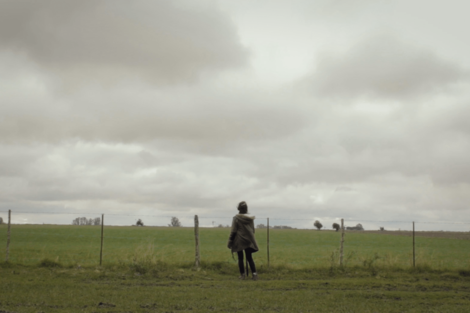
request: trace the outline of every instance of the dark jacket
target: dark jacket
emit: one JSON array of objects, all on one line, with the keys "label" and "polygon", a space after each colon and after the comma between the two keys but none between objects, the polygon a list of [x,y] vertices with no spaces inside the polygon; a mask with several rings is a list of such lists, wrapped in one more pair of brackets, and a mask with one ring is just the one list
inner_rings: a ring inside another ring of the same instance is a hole
[{"label": "dark jacket", "polygon": [[253,253],[259,250],[254,234],[255,233],[254,222],[255,217],[248,214],[238,214],[233,217],[232,224],[231,232],[229,238],[228,244],[228,248],[231,249],[232,253],[244,250],[251,247]]}]

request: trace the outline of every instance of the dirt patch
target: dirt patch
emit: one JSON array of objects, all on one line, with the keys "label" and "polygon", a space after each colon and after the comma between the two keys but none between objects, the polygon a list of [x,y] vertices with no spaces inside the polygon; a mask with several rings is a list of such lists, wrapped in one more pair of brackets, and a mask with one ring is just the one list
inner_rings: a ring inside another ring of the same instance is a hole
[{"label": "dirt patch", "polygon": [[98,308],[109,308],[116,307],[116,305],[109,303],[105,303],[101,302],[98,304]]},{"label": "dirt patch", "polygon": [[151,303],[153,304],[144,304],[140,305],[141,308],[148,309],[153,309],[157,308],[157,304],[155,303]]}]

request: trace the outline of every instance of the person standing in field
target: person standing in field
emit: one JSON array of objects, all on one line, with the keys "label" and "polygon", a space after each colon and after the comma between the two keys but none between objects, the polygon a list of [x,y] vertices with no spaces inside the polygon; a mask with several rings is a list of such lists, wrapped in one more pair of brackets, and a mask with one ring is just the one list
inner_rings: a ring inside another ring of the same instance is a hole
[{"label": "person standing in field", "polygon": [[250,215],[248,212],[248,207],[245,201],[239,202],[238,209],[239,213],[233,217],[231,231],[227,247],[231,249],[232,253],[236,252],[238,256],[238,262],[240,273],[240,279],[244,280],[249,273],[245,273],[244,262],[244,252],[252,273],[252,280],[258,280],[258,275],[256,271],[256,267],[251,255],[259,250],[255,237],[255,231],[254,222],[255,216]]}]

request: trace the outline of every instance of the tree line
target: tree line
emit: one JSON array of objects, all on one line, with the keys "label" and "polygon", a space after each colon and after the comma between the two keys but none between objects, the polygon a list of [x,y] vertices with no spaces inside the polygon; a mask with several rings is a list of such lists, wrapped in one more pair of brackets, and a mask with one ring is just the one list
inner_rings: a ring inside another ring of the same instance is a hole
[{"label": "tree line", "polygon": [[[182,227],[182,225],[178,218],[176,217],[171,217],[170,224],[168,224],[168,227]],[[136,226],[144,226],[144,222],[140,219],[136,222]]]},{"label": "tree line", "polygon": [[[73,220],[72,225],[101,225],[101,217],[92,218],[80,217]],[[181,223],[177,217],[171,217],[168,227],[182,227]],[[270,226],[270,228],[277,229],[293,229],[292,227],[283,225],[277,225],[275,226]],[[318,220],[314,220],[316,221],[312,225],[320,231],[323,227],[322,223]],[[361,224],[358,224],[354,227],[346,227],[346,230],[364,230]],[[333,223],[332,227],[335,231],[339,231],[340,225],[336,223]],[[135,225],[138,226],[144,226],[142,219],[138,219]],[[267,226],[263,224],[259,224],[255,227],[260,229],[267,228]],[[228,225],[225,226],[221,224],[218,225],[219,228],[226,227],[231,227]],[[0,224],[2,223],[2,219],[0,217]]]},{"label": "tree line", "polygon": [[89,218],[89,219],[85,217],[77,217],[79,218],[75,218],[72,222],[72,225],[101,225],[101,218],[99,217],[93,218]]}]

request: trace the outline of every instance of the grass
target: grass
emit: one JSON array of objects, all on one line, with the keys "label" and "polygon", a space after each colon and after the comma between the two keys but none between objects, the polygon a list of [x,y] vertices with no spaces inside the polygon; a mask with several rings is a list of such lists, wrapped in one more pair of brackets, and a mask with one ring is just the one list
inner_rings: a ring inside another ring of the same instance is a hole
[{"label": "grass", "polygon": [[[9,260],[13,263],[28,265],[36,264],[45,258],[66,266],[77,265],[99,265],[101,230],[99,226],[17,225],[12,225],[10,252]],[[143,262],[149,264],[175,264],[186,266],[194,262],[194,230],[190,228],[148,227],[118,227],[106,226],[105,231],[103,257],[104,264],[134,264]],[[292,269],[301,269],[307,267],[327,268],[339,264],[340,233],[330,231],[298,230],[270,230],[270,266],[287,266]],[[347,232],[345,236],[343,263],[347,266],[366,266],[371,262],[377,267],[390,267],[406,269],[412,266],[412,237],[362,232]],[[470,269],[470,240],[462,240],[443,238],[416,237],[416,264],[440,270]],[[206,264],[224,263],[233,264],[234,260],[226,246],[229,228],[200,228],[200,250],[202,262]],[[256,231],[256,237],[261,250],[254,255],[258,267],[267,267],[266,229]],[[6,228],[4,224],[0,228],[0,245],[6,246]]]},{"label": "grass", "polygon": [[260,271],[260,280],[256,282],[250,280],[244,281],[237,280],[236,267],[222,264],[197,271],[189,267],[180,268],[169,264],[143,274],[135,271],[135,267],[118,265],[99,267],[62,267],[53,262],[44,262],[42,266],[25,266],[9,263],[0,263],[0,312],[212,312],[389,312],[467,312],[470,304],[470,272],[446,272],[434,270],[373,270],[362,266],[331,270],[314,268],[292,269],[282,266]]},{"label": "grass", "polygon": [[[144,227],[105,227],[103,266],[99,266],[100,238],[100,226],[12,225],[10,253],[10,262],[0,262],[0,312],[220,312],[442,312],[467,312],[470,304],[470,291],[469,240],[416,237],[417,267],[411,268],[411,237],[364,233],[346,233],[345,240],[344,267],[338,267],[340,234],[329,231],[297,230],[270,230],[270,268],[266,263],[266,230],[258,230],[256,234],[261,251],[255,254],[260,281],[237,281],[237,266],[226,246],[229,229],[200,228],[201,256],[202,263],[200,270],[194,269],[194,233],[192,228]],[[6,227],[0,226],[0,245],[6,244]]]}]

